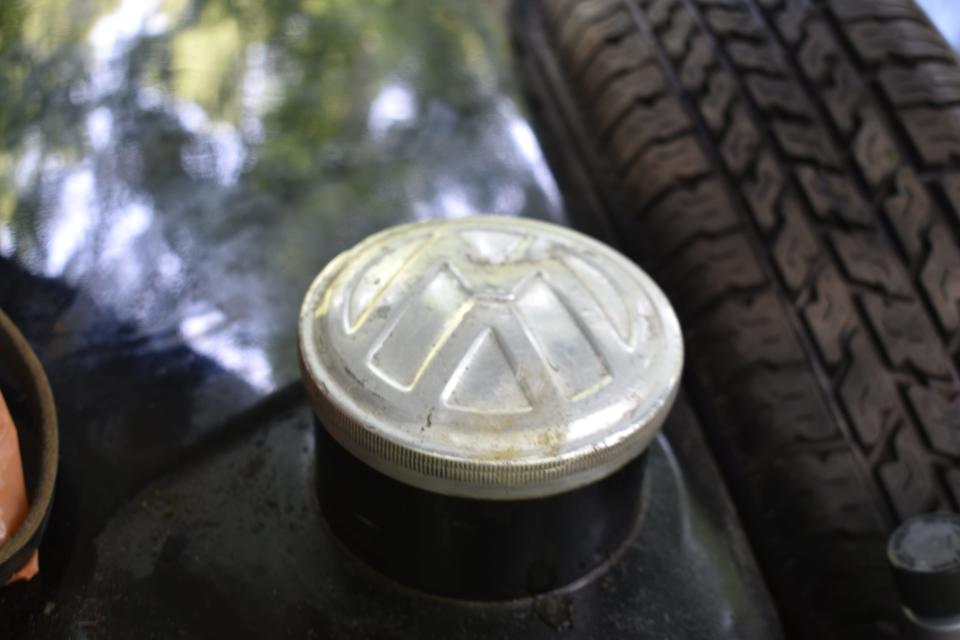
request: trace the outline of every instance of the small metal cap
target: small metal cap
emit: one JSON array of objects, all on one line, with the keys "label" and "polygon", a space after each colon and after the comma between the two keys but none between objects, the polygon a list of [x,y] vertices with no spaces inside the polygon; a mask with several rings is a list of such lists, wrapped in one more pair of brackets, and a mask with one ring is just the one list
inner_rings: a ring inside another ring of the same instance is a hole
[{"label": "small metal cap", "polygon": [[949,513],[932,513],[913,517],[900,526],[891,536],[888,543],[888,556],[903,606],[916,618],[946,618],[960,615],[960,516]]},{"label": "small metal cap", "polygon": [[392,478],[429,491],[478,499],[516,499],[542,497],[580,487],[610,475],[645,449],[662,424],[677,392],[684,354],[679,323],[666,297],[645,273],[613,249],[578,233],[550,224],[522,219],[487,216],[400,226],[378,233],[331,261],[311,285],[301,311],[299,333],[304,378],[320,422],[352,455]]}]

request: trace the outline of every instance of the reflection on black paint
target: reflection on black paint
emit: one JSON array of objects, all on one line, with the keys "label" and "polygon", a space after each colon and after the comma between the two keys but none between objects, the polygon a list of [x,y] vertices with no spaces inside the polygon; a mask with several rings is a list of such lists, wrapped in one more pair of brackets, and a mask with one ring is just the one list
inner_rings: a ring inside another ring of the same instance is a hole
[{"label": "reflection on black paint", "polygon": [[499,4],[420,0],[359,3],[337,0],[258,2],[167,0],[120,0],[108,2],[8,0],[0,10],[0,252],[35,272],[70,283],[148,334],[178,333],[194,350],[207,355],[263,393],[296,378],[293,329],[299,300],[311,278],[332,256],[374,230],[405,220],[489,212],[559,218],[559,197],[532,134],[514,100]]}]

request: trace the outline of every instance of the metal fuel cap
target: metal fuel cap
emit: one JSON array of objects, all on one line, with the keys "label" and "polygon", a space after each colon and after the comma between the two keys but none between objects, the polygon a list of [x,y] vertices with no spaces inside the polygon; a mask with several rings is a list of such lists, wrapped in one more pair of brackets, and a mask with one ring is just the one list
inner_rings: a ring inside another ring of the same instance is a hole
[{"label": "metal fuel cap", "polygon": [[486,216],[397,226],[372,236],[330,262],[311,285],[301,311],[299,327],[301,365],[317,416],[332,437],[356,458],[391,478],[423,490],[453,496],[489,500],[541,498],[581,487],[610,475],[641,453],[659,430],[677,392],[684,356],[678,320],[664,294],[642,270],[614,250],[581,234],[551,224],[523,219]]},{"label": "metal fuel cap", "polygon": [[928,513],[913,516],[898,527],[891,535],[888,542],[887,555],[900,598],[908,620],[920,631],[919,636],[923,638],[960,638],[960,516],[952,513]]}]

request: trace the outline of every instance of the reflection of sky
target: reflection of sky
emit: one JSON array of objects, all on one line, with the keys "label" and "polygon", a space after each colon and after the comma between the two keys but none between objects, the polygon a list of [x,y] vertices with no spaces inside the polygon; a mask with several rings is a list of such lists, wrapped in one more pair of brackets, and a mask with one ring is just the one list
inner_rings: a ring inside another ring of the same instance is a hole
[{"label": "reflection of sky", "polygon": [[925,10],[931,19],[955,50],[960,50],[960,3],[956,0],[918,0],[918,4]]},{"label": "reflection of sky", "polygon": [[369,113],[368,129],[375,138],[381,138],[392,126],[405,123],[411,120],[414,114],[414,97],[408,87],[399,82],[393,82],[385,85],[371,102]]},{"label": "reflection of sky", "polygon": [[528,122],[520,117],[512,103],[505,101],[501,103],[501,111],[508,123],[508,129],[517,151],[529,166],[538,185],[554,208],[559,209],[562,205],[558,187],[550,171],[534,134]]},{"label": "reflection of sky", "polygon": [[100,18],[90,31],[88,39],[93,53],[94,66],[90,75],[96,94],[103,96],[118,88],[123,80],[117,63],[137,38],[144,34],[151,17],[157,12],[162,0],[120,0],[116,9]]},{"label": "reflection of sky", "polygon": [[244,138],[255,143],[262,142],[263,133],[262,118],[276,104],[280,91],[275,78],[271,76],[269,49],[264,43],[253,43],[247,47],[246,54],[244,75],[242,81],[242,103],[244,115],[242,125]]},{"label": "reflection of sky", "polygon": [[271,367],[262,349],[244,345],[229,331],[229,320],[221,311],[214,309],[199,309],[186,316],[180,324],[180,335],[191,348],[215,360],[227,370],[242,373],[246,382],[260,391],[269,392],[275,384]]},{"label": "reflection of sky", "polygon": [[[114,0],[105,14],[89,18],[81,49],[70,54],[80,63],[61,79],[68,87],[80,149],[54,144],[42,122],[22,136],[14,160],[13,181],[23,200],[37,202],[33,229],[0,225],[0,251],[45,274],[64,279],[136,326],[144,338],[172,333],[264,393],[296,376],[295,319],[304,288],[329,258],[364,236],[388,224],[417,219],[492,213],[561,219],[560,195],[534,136],[507,88],[511,73],[502,17],[494,6],[477,8],[450,0],[418,5],[416,25],[439,32],[432,38],[414,38],[400,30],[391,35],[375,25],[396,24],[377,4],[304,4],[287,17],[277,16],[280,34],[267,38],[233,12],[239,5],[219,1]],[[339,21],[378,38],[348,36],[327,59],[316,29]],[[212,67],[197,57],[207,42],[215,59],[227,61],[220,77],[206,78]],[[431,62],[439,36],[467,53]],[[429,23],[438,3],[461,22]],[[326,81],[340,73],[346,78],[341,90],[320,92]],[[188,31],[193,53],[186,56],[178,48]],[[473,19],[479,14],[496,28],[488,34]],[[65,10],[92,11],[90,5],[77,0]],[[53,121],[68,108],[49,102]],[[185,77],[201,97],[180,91]],[[236,100],[220,103],[217,98],[235,88]],[[301,55],[298,48],[319,43],[317,51]],[[227,34],[234,40],[209,40],[209,34]],[[323,135],[308,129],[320,123]],[[326,122],[315,115],[332,113]]]}]

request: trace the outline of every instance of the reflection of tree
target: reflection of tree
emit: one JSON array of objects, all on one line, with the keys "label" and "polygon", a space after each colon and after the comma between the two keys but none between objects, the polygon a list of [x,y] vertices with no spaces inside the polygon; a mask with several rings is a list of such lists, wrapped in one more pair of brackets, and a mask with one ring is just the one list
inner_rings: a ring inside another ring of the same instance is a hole
[{"label": "reflection of tree", "polygon": [[[416,213],[494,211],[510,213],[553,210],[511,137],[517,116],[504,92],[508,66],[497,4],[453,0],[156,0],[45,0],[0,0],[0,227],[13,216],[17,255],[41,264],[47,247],[28,238],[62,234],[63,182],[82,169],[94,177],[90,220],[66,269],[90,289],[113,292],[146,323],[177,323],[200,303],[218,310],[241,344],[264,346],[282,378],[292,374],[293,315],[307,281],[332,254],[373,230]],[[28,178],[13,182],[11,167],[24,162],[31,144],[45,159]],[[147,227],[118,245],[116,230],[137,214]],[[48,31],[30,32],[40,19],[64,26],[64,33],[51,42]],[[158,274],[148,265],[168,265]]]},{"label": "reflection of tree", "polygon": [[[30,220],[35,213],[35,202],[29,198],[24,199],[16,180],[18,160],[25,151],[28,134],[38,134],[41,124],[46,143],[66,148],[75,147],[77,141],[71,134],[78,110],[71,107],[66,88],[59,81],[71,72],[79,73],[79,65],[70,59],[69,50],[76,42],[63,18],[68,1],[64,0],[30,3],[26,0],[4,0],[0,5],[0,227],[13,224],[14,212],[18,210]],[[62,27],[60,42],[53,42],[47,30]],[[17,224],[22,232],[30,232],[31,224]]]}]

